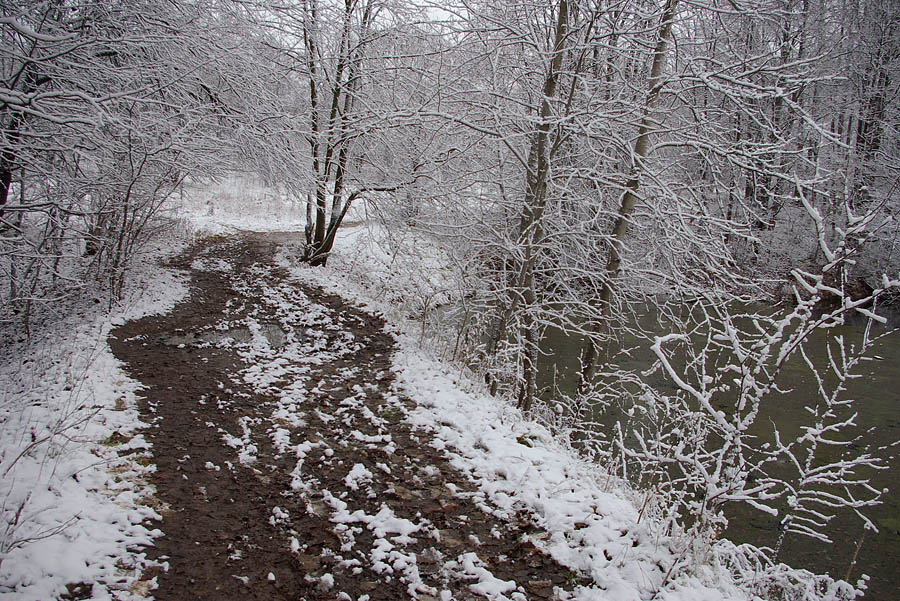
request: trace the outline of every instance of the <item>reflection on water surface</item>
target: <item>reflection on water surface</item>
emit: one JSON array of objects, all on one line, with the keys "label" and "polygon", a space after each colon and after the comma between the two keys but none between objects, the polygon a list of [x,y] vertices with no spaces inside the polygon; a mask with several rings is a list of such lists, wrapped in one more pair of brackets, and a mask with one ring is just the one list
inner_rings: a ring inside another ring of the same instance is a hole
[{"label": "reflection on water surface", "polygon": [[[900,335],[892,334],[877,341],[858,372],[860,376],[849,383],[846,398],[856,398],[857,423],[865,434],[860,443],[876,446],[891,445],[900,438]],[[888,469],[873,473],[871,482],[877,489],[888,489],[881,506],[865,511],[881,532],[866,534],[850,577],[854,582],[863,572],[871,577],[867,599],[892,600],[900,596],[900,469]],[[860,519],[848,511],[834,519],[828,533],[835,543],[829,544],[796,535],[787,537],[779,558],[796,567],[803,567],[818,573],[827,572],[836,578],[845,578],[863,531]],[[767,400],[754,432],[763,439],[771,434],[770,420],[776,424],[783,435],[796,434],[809,415],[805,407],[817,397],[816,380],[799,357],[795,356],[784,368],[779,378],[780,387],[788,392]],[[575,386],[582,340],[551,328],[543,341],[538,387],[548,394],[555,388],[570,394]],[[736,542],[747,542],[760,546],[774,546],[779,536],[779,518],[743,507],[729,509],[729,528],[724,534]],[[809,357],[818,364],[827,361],[826,340],[839,334],[847,341],[856,341],[862,338],[864,324],[860,322],[822,332],[816,332],[806,347]],[[627,337],[621,345],[632,350],[627,355],[615,356],[615,363],[621,368],[644,373],[654,364],[649,342]],[[658,369],[647,376],[651,385],[662,392],[675,390]],[[643,327],[660,335],[668,333],[649,313],[641,321]],[[609,426],[621,416],[613,408],[606,416],[594,416],[599,423]],[[900,323],[893,315],[889,323]]]}]

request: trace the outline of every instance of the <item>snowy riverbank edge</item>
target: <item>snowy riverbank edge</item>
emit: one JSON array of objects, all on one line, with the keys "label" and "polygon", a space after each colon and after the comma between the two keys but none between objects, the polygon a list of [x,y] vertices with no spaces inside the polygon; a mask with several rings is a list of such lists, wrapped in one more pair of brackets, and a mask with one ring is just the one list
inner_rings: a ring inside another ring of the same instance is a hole
[{"label": "snowy riverbank edge", "polygon": [[532,540],[561,564],[595,579],[596,587],[578,589],[576,599],[586,601],[613,600],[706,601],[784,599],[835,601],[854,598],[864,586],[864,579],[856,586],[789,566],[769,563],[757,549],[722,539],[711,543],[693,540],[683,533],[673,535],[663,534],[653,520],[652,510],[640,509],[653,495],[645,491],[635,491],[598,465],[587,462],[573,449],[563,447],[544,426],[528,419],[508,403],[487,394],[484,386],[467,378],[460,370],[433,357],[396,305],[372,299],[369,289],[373,273],[385,273],[377,261],[366,271],[364,259],[336,261],[337,267],[310,269],[295,262],[296,250],[287,246],[278,259],[298,279],[324,288],[368,311],[387,317],[388,327],[399,345],[393,361],[401,393],[415,401],[418,408],[409,417],[415,425],[433,431],[437,439],[437,448],[446,454],[457,468],[470,475],[491,502],[498,517],[508,518],[524,510],[546,534]]},{"label": "snowy riverbank edge", "polygon": [[[533,538],[533,542],[566,567],[591,576],[598,586],[576,590],[576,599],[629,601],[653,598],[668,601],[700,601],[752,599],[733,582],[733,576],[722,567],[700,561],[684,552],[685,541],[658,535],[645,515],[641,523],[634,492],[623,488],[603,470],[582,460],[574,451],[559,446],[547,430],[501,400],[483,393],[478,384],[467,380],[456,369],[431,358],[412,335],[395,324],[388,327],[399,344],[393,359],[400,393],[412,399],[418,406],[408,418],[418,427],[435,432],[435,446],[450,458],[455,467],[469,474],[491,502],[492,512],[502,518],[513,518],[518,512],[528,513],[545,534]],[[372,312],[385,315],[390,309],[370,300],[350,275],[331,269],[310,269],[293,266],[288,253],[282,253],[281,261],[300,280],[322,287]]]},{"label": "snowy riverbank edge", "polygon": [[[184,276],[155,264],[162,257],[176,254],[185,244],[166,238],[133,268],[125,302],[108,314],[98,306],[74,307],[55,323],[44,326],[29,344],[7,344],[8,357],[18,357],[0,366],[0,440],[3,511],[15,513],[21,503],[21,518],[4,540],[26,543],[4,551],[0,575],[0,599],[22,601],[55,599],[66,593],[66,584],[89,583],[77,592],[93,599],[138,600],[152,595],[153,579],[148,579],[147,561],[140,549],[160,533],[152,528],[160,509],[143,477],[152,469],[147,460],[148,445],[138,431],[145,426],[134,407],[140,385],[126,376],[104,342],[111,328],[126,320],[169,311],[187,292]],[[646,516],[639,524],[639,496],[555,442],[544,428],[527,420],[507,404],[485,394],[478,384],[465,379],[452,367],[433,360],[410,333],[404,333],[396,323],[390,328],[400,347],[394,358],[399,392],[415,400],[418,407],[409,418],[418,425],[436,432],[436,445],[477,482],[498,515],[509,516],[526,511],[546,533],[533,539],[562,563],[592,576],[599,587],[579,589],[577,599],[647,599],[673,600],[755,599],[713,552],[697,558],[678,538],[658,536]],[[286,249],[280,258],[297,278],[319,285],[368,310],[398,317],[390,306],[371,300],[355,275],[333,268],[310,270],[289,261],[293,251]],[[806,585],[816,582],[832,592],[809,597],[817,599],[844,599],[851,588],[842,583],[824,582],[811,576]],[[795,579],[796,573],[783,566],[774,570]],[[58,433],[47,445],[31,444]]]},{"label": "snowy riverbank edge", "polygon": [[109,312],[101,302],[84,299],[66,304],[34,325],[30,342],[5,342],[6,359],[0,367],[0,498],[4,519],[0,573],[0,600],[47,601],[71,593],[80,598],[123,601],[146,598],[154,582],[145,579],[146,557],[141,551],[160,533],[151,526],[159,518],[146,477],[153,467],[147,459],[149,445],[139,432],[144,426],[135,404],[141,385],[126,376],[105,341],[113,326],[148,314],[165,313],[188,293],[183,276],[158,265],[159,260],[182,249],[185,243],[168,237],[136,259],[130,272],[125,299]]}]

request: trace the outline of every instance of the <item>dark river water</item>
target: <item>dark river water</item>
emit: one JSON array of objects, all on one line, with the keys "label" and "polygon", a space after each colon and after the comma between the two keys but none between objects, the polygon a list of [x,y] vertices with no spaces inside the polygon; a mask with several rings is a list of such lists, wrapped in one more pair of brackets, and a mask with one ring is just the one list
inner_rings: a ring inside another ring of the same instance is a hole
[{"label": "dark river water", "polygon": [[[871,482],[876,489],[888,489],[880,506],[863,511],[877,525],[879,533],[867,532],[859,547],[864,532],[860,519],[848,512],[837,516],[830,525],[827,533],[834,543],[830,544],[797,535],[787,536],[779,556],[780,561],[818,573],[827,573],[836,578],[845,579],[858,546],[857,564],[850,571],[850,581],[854,582],[864,573],[870,577],[866,598],[881,601],[900,601],[900,463],[889,459],[889,469],[872,473]],[[857,400],[857,423],[864,432],[864,443],[880,446],[888,445],[900,439],[900,334],[892,334],[876,342],[858,372],[862,377],[852,381],[845,396]],[[786,365],[779,379],[780,387],[791,391],[765,404],[757,423],[765,426],[771,419],[783,434],[797,431],[807,413],[805,400],[816,396],[816,382],[798,357]],[[573,390],[581,349],[581,340],[551,329],[546,335],[538,385],[547,390],[554,384],[560,391]],[[748,508],[733,508],[728,510],[729,526],[725,535],[734,541],[773,547],[779,536],[779,518]],[[649,344],[631,340],[628,345],[638,345],[628,358],[616,362],[623,368],[644,372],[653,364]],[[818,333],[806,347],[813,361],[825,361],[826,335]],[[847,340],[858,340],[863,334],[863,323],[832,329],[829,335],[843,334]],[[599,423],[615,421],[614,417],[598,417]],[[659,371],[650,376],[658,380],[665,379]],[[892,318],[889,324],[898,325],[900,320]],[[653,385],[665,386],[665,382],[659,381]]]}]

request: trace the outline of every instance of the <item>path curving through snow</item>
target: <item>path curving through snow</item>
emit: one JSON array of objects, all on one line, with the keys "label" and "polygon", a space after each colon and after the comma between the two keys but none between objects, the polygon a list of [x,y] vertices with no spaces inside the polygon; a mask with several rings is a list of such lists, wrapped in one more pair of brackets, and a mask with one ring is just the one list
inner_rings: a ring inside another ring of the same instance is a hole
[{"label": "path curving through snow", "polygon": [[311,285],[298,282],[276,263],[277,236],[251,234],[206,240],[175,260],[172,266],[190,271],[191,295],[167,315],[144,317],[113,330],[109,344],[129,375],[144,384],[140,411],[151,426],[145,436],[152,445],[161,535],[148,553],[166,567],[157,571],[156,600],[218,599],[536,599],[569,598],[574,590],[591,590],[592,579],[561,566],[534,545],[534,534],[540,534],[528,509],[500,511],[481,491],[471,476],[453,465],[434,434],[411,417],[418,407],[403,395],[391,363],[396,343],[381,319]]}]

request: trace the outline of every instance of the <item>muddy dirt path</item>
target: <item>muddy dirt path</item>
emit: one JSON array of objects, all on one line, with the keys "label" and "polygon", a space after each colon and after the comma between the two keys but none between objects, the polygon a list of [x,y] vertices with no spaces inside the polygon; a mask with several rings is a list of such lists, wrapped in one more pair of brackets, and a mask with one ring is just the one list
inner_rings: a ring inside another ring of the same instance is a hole
[{"label": "muddy dirt path", "polygon": [[145,384],[141,406],[157,469],[154,481],[163,521],[157,526],[165,533],[147,553],[169,566],[158,574],[158,600],[287,599],[539,599],[563,598],[579,578],[540,553],[522,534],[534,531],[527,515],[512,523],[496,519],[466,476],[455,470],[429,443],[429,432],[414,429],[403,421],[412,403],[397,392],[390,361],[394,343],[379,317],[364,313],[335,296],[294,282],[272,261],[278,245],[275,237],[251,234],[204,241],[174,261],[172,266],[191,272],[191,295],[168,315],[148,317],[117,328],[109,343],[132,377]]}]

